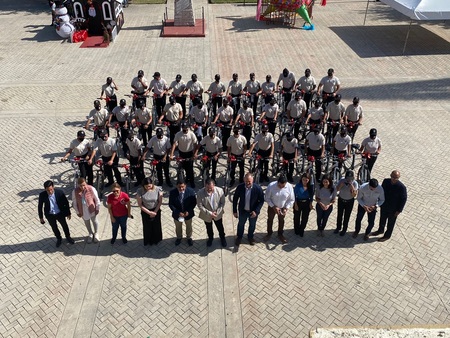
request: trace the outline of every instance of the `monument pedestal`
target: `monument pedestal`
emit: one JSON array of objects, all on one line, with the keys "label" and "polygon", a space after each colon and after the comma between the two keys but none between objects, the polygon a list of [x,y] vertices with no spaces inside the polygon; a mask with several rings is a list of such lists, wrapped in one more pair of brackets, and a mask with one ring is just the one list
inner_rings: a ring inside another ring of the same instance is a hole
[{"label": "monument pedestal", "polygon": [[202,19],[195,19],[192,0],[175,0],[174,20],[168,19],[167,8],[164,16],[164,20],[161,35],[163,37],[205,37],[205,28],[206,30],[204,15],[204,8],[202,7]]}]

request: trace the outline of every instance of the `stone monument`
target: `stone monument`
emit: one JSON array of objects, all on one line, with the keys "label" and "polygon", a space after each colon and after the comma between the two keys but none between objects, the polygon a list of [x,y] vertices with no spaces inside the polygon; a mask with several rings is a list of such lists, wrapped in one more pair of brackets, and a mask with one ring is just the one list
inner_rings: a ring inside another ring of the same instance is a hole
[{"label": "stone monument", "polygon": [[174,21],[174,26],[195,26],[195,21],[193,7],[193,1],[191,0],[175,0]]}]

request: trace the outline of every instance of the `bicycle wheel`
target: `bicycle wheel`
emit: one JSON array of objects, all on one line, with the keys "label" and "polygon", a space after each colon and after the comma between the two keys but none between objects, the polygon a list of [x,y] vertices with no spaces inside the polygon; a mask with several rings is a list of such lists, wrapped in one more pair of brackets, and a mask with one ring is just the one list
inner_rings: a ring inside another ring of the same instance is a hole
[{"label": "bicycle wheel", "polygon": [[332,180],[335,187],[339,181],[340,180],[342,176],[340,168],[339,168],[337,166],[333,169],[332,176]]},{"label": "bicycle wheel", "polygon": [[75,172],[73,180],[73,183],[74,189],[77,189],[78,185],[78,180],[80,176],[81,175],[77,172]]},{"label": "bicycle wheel", "polygon": [[184,170],[185,169],[179,168],[177,174],[177,179],[182,181],[186,181],[186,176]]},{"label": "bicycle wheel", "polygon": [[224,179],[224,186],[223,184],[224,195],[227,196],[229,192],[230,175],[230,173],[228,169],[227,170]]},{"label": "bicycle wheel", "polygon": [[123,180],[124,180],[125,190],[126,194],[129,194],[130,190],[130,179],[127,175]]},{"label": "bicycle wheel", "polygon": [[316,181],[315,174],[313,168],[311,167],[308,172],[308,174],[310,178],[310,184],[315,195],[315,191]]},{"label": "bicycle wheel", "polygon": [[104,185],[104,178],[103,173],[97,173],[96,182],[96,188],[99,196],[101,199],[103,195]]},{"label": "bicycle wheel", "polygon": [[364,165],[359,169],[358,174],[359,183],[362,184],[363,184],[369,181],[370,179],[370,173],[368,169],[367,165]]},{"label": "bicycle wheel", "polygon": [[261,183],[260,182],[260,169],[257,168],[254,175],[254,182],[257,184]]}]

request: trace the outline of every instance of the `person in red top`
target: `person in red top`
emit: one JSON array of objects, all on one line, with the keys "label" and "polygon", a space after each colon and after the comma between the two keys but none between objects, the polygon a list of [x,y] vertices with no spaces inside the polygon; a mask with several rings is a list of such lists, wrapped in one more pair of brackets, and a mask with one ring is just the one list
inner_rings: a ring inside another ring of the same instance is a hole
[{"label": "person in red top", "polygon": [[121,192],[121,186],[115,182],[112,186],[112,191],[113,193],[108,196],[107,201],[108,209],[110,216],[112,224],[112,235],[111,244],[114,244],[117,237],[119,225],[121,229],[122,240],[125,245],[128,242],[126,238],[127,222],[128,217],[132,218],[130,200],[128,194]]}]

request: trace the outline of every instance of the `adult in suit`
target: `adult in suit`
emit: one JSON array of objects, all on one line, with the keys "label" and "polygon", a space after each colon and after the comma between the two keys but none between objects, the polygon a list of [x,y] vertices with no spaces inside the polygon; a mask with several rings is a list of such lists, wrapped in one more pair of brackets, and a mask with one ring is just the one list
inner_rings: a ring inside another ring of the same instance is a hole
[{"label": "adult in suit", "polygon": [[239,184],[233,197],[233,214],[235,218],[239,218],[237,232],[237,237],[235,243],[236,247],[240,245],[243,236],[245,223],[249,220],[248,238],[250,246],[255,244],[254,233],[258,216],[264,203],[264,194],[260,186],[253,183],[253,175],[250,173],[246,173],[243,183]]},{"label": "adult in suit", "polygon": [[186,225],[186,234],[188,245],[191,246],[193,245],[192,234],[192,219],[195,215],[194,210],[196,203],[196,198],[195,191],[191,188],[186,186],[186,182],[183,180],[178,180],[177,184],[175,189],[171,190],[169,196],[169,206],[172,211],[172,216],[174,220],[176,228],[176,234],[177,238],[174,245],[180,245],[182,238],[182,229],[183,221]]},{"label": "adult in suit", "polygon": [[[391,237],[397,218],[401,212],[402,212],[407,200],[407,189],[404,184],[400,180],[400,173],[397,169],[391,172],[390,178],[383,179],[382,186],[385,196],[385,201],[381,207],[381,210],[378,230],[370,235],[384,235],[377,241],[383,242],[387,240]],[[385,233],[386,221],[387,223],[387,229]]]},{"label": "adult in suit", "polygon": [[71,238],[69,228],[65,218],[70,220],[71,216],[70,207],[69,203],[63,191],[59,189],[55,189],[52,181],[49,180],[44,183],[45,190],[39,194],[38,209],[38,213],[41,224],[45,224],[44,215],[50,225],[57,240],[56,247],[60,246],[62,241],[62,237],[57,225],[57,221],[61,224],[66,238],[70,244],[74,244],[74,240]]},{"label": "adult in suit", "polygon": [[213,220],[218,231],[222,246],[226,247],[227,245],[222,219],[224,211],[225,201],[225,197],[223,189],[215,186],[215,181],[211,178],[206,180],[205,187],[200,190],[197,195],[197,205],[200,211],[199,216],[204,222],[206,226],[208,237],[207,246],[210,247],[213,241],[214,235],[212,224]]}]

